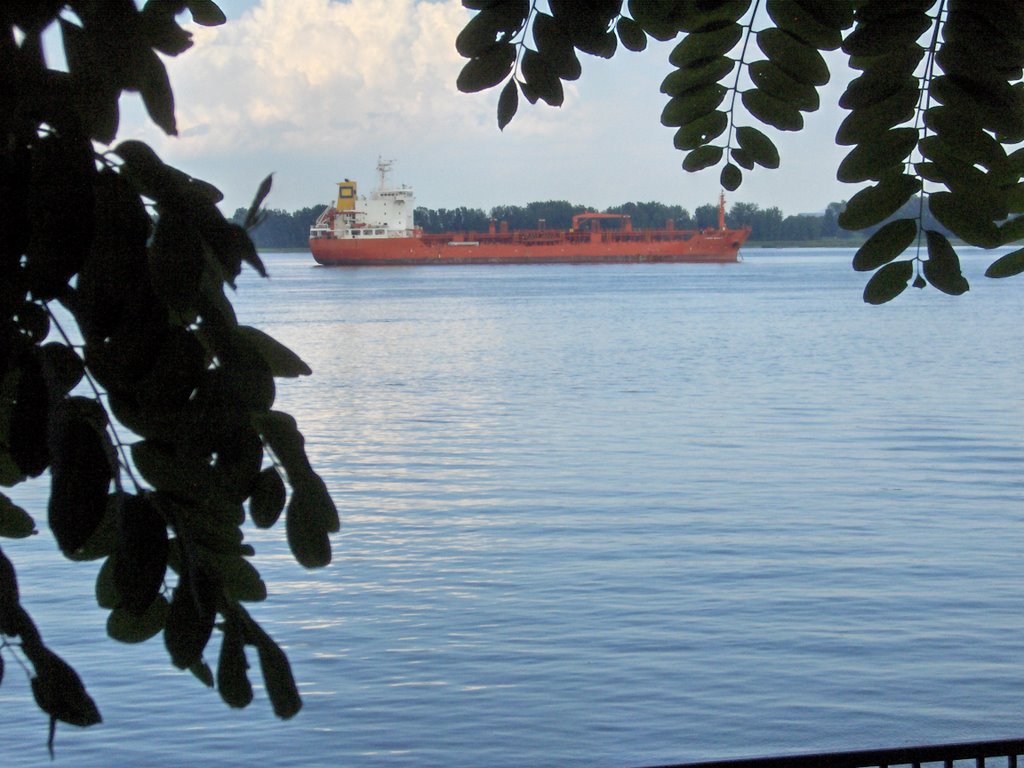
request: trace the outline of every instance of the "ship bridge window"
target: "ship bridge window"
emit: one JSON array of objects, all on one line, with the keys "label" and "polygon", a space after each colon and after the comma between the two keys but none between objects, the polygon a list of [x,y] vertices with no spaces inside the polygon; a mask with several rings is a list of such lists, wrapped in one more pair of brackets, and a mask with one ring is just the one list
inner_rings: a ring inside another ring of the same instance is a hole
[{"label": "ship bridge window", "polygon": [[376,230],[374,230],[374,234],[377,235],[382,235],[384,234],[384,230],[378,229]]}]

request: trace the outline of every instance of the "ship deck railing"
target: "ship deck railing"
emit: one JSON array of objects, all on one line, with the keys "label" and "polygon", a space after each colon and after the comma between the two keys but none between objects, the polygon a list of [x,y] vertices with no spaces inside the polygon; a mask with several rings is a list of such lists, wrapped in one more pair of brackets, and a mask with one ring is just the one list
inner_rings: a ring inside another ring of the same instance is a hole
[{"label": "ship deck railing", "polygon": [[1024,753],[1024,739],[947,743],[854,751],[813,753],[764,757],[753,757],[649,766],[646,768],[896,768],[902,766],[921,768],[928,766],[947,768],[1017,768]]},{"label": "ship deck railing", "polygon": [[[485,244],[552,245],[561,244],[584,244],[592,241],[592,233],[585,231],[568,232],[561,230],[517,230],[503,233],[492,233],[467,232],[432,234],[422,234],[422,241],[429,245],[440,245],[452,242],[471,242]],[[718,234],[716,230],[706,232],[695,230],[635,230],[631,231],[605,230],[598,233],[598,241],[609,243],[672,242],[686,241],[700,235],[712,236]]]}]

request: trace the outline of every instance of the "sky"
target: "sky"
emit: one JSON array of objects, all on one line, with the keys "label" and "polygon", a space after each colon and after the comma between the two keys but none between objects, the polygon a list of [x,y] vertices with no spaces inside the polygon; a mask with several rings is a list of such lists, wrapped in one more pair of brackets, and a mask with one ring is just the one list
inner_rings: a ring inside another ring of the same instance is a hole
[{"label": "sky", "polygon": [[[378,156],[394,161],[391,181],[414,187],[418,205],[433,208],[474,207],[486,210],[501,204],[523,205],[536,200],[562,200],[602,208],[630,201],[657,201],[689,208],[718,201],[718,169],[689,175],[680,169],[684,154],[672,148],[673,129],[661,127],[659,117],[667,98],[659,91],[673,43],[651,45],[639,55],[623,49],[610,61],[582,54],[583,77],[565,85],[565,103],[560,109],[521,100],[518,114],[502,133],[496,125],[497,88],[478,94],[461,94],[454,83],[464,61],[455,51],[454,38],[473,14],[453,0],[220,0],[229,22],[218,28],[195,27],[186,14],[178,18],[194,35],[194,46],[179,57],[165,59],[175,94],[179,136],[169,138],[148,122],[137,96],[125,96],[118,140],[137,138],[150,142],[166,162],[218,186],[225,193],[224,212],[248,205],[263,176],[273,171],[275,184],[265,206],[286,211],[330,202],[341,179],[355,179],[363,194],[375,187]],[[835,181],[835,170],[846,151],[832,142],[844,112],[825,105],[799,134],[772,133],[783,157],[781,169],[750,171],[728,201],[779,207],[786,214],[822,211],[829,202],[848,199],[856,190]],[[845,84],[835,80],[822,90],[822,105],[835,104]]]}]

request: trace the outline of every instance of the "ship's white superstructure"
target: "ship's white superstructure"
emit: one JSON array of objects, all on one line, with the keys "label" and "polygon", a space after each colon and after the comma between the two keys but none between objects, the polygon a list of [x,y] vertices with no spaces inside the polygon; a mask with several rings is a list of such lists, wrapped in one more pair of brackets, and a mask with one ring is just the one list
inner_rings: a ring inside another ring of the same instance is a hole
[{"label": "ship's white superstructure", "polygon": [[338,197],[335,205],[325,209],[311,229],[310,239],[357,239],[413,237],[417,233],[413,221],[415,198],[413,190],[405,185],[392,188],[387,185],[387,176],[394,161],[378,159],[379,184],[369,197],[357,196],[357,183],[348,179],[338,183]]}]

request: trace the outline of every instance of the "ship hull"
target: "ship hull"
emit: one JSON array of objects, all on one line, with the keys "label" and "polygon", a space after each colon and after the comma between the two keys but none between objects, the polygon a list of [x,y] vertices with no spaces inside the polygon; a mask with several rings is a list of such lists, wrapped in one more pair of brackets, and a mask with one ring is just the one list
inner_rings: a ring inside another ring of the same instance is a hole
[{"label": "ship hull", "polygon": [[734,263],[739,261],[739,251],[750,230],[716,230],[685,234],[679,231],[639,232],[602,239],[586,237],[573,240],[568,233],[543,233],[542,229],[529,238],[514,236],[424,235],[419,237],[362,239],[315,238],[310,240],[310,248],[315,260],[322,265],[341,266],[382,266],[496,264],[682,263]]}]

